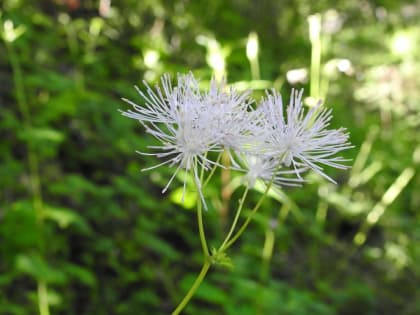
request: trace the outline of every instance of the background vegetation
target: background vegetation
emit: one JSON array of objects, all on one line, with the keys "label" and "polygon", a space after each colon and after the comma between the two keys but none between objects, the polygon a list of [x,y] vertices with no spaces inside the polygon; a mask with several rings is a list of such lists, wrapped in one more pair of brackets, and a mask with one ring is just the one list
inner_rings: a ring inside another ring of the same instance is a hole
[{"label": "background vegetation", "polygon": [[[213,73],[224,76],[239,89],[252,88],[257,99],[265,88],[276,87],[287,97],[292,86],[305,87],[308,105],[315,98],[321,97],[334,113],[333,125],[348,127],[355,148],[346,153],[355,165],[349,172],[328,171],[340,183],[332,185],[312,174],[304,188],[281,191],[269,198],[240,241],[230,252],[234,270],[214,269],[186,309],[184,314],[291,314],[420,314],[420,190],[419,164],[420,160],[420,6],[414,1],[341,1],[149,0],[94,1],[90,0],[3,0],[0,9],[0,281],[0,314],[10,315],[85,314],[169,314],[189,287],[200,267],[201,255],[194,214],[194,199],[181,206],[176,184],[166,196],[159,193],[171,174],[171,169],[141,173],[140,169],[154,164],[155,160],[134,154],[135,149],[145,148],[151,140],[137,123],[121,116],[117,110],[128,108],[119,98],[126,97],[141,102],[132,86],[144,80],[154,84],[162,73],[192,72],[206,84]],[[224,172],[209,191],[211,209],[205,213],[205,223],[211,239],[217,244],[230,217],[229,207],[236,199],[239,192],[229,190],[228,181],[235,175]]]}]

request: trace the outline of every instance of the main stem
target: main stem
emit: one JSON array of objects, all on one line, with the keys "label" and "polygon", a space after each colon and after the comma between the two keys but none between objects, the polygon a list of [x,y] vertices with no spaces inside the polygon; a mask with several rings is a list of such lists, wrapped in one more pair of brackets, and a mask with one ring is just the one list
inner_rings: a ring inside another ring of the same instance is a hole
[{"label": "main stem", "polygon": [[172,315],[176,315],[180,313],[188,303],[197,290],[204,279],[210,267],[210,263],[209,259],[205,259],[205,260],[201,269],[201,270],[193,284],[183,299],[174,311],[173,311]]},{"label": "main stem", "polygon": [[[202,208],[203,204],[202,203],[201,198],[198,198],[197,207],[197,224],[198,222],[199,236],[204,257],[205,261],[209,255],[209,254],[206,237],[205,238],[205,233],[203,221]],[[196,172],[197,172],[197,166],[198,164],[196,159],[195,162],[195,169],[191,171],[192,176],[193,176],[197,191],[201,190],[201,184],[203,180],[204,173],[204,169],[201,170],[200,176],[199,178]]]},{"label": "main stem", "polygon": [[[197,204],[197,220],[200,240],[204,258],[204,261],[201,270],[193,284],[185,296],[172,313],[172,315],[177,315],[183,310],[195,293],[204,279],[209,269],[211,264],[210,260],[210,256],[205,235],[204,224],[203,225],[202,203],[200,197]],[[194,181],[196,185],[197,190],[200,189],[200,184],[198,180],[202,181],[203,176],[203,172],[201,172],[199,180],[198,177],[192,170],[192,176],[194,177]]]},{"label": "main stem", "polygon": [[199,232],[200,240],[204,257],[207,258],[209,255],[209,253],[206,239],[205,234],[203,221],[202,210],[202,205],[201,200],[198,201],[197,212],[197,219]]}]

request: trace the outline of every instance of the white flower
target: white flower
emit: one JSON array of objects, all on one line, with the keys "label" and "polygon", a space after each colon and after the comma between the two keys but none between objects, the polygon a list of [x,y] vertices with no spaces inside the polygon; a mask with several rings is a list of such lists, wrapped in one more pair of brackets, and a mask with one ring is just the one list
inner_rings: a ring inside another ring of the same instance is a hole
[{"label": "white flower", "polygon": [[344,128],[336,129],[327,129],[331,118],[331,110],[318,106],[311,108],[306,114],[303,107],[302,100],[303,89],[299,93],[293,89],[291,93],[290,103],[286,110],[286,116],[284,112],[282,100],[280,95],[273,90],[272,94],[267,93],[267,98],[263,100],[261,105],[258,109],[263,117],[263,126],[266,136],[263,145],[266,154],[276,158],[287,167],[291,166],[295,169],[298,176],[302,167],[308,167],[327,179],[334,182],[331,178],[324,173],[321,165],[325,165],[337,168],[344,169],[349,168],[341,163],[348,161],[340,157],[334,157],[332,156],[341,151],[352,147],[348,142],[348,134]]},{"label": "white flower", "polygon": [[253,101],[249,99],[250,90],[241,94],[232,88],[226,89],[226,82],[224,79],[219,83],[213,78],[210,84],[209,92],[205,97],[209,107],[212,112],[209,118],[211,126],[212,125],[217,136],[217,142],[222,148],[239,152],[243,152],[250,141],[249,139],[252,134],[252,129],[255,128],[252,121],[251,106]]},{"label": "white flower", "polygon": [[[209,92],[201,92],[197,80],[190,74],[177,76],[177,86],[172,86],[170,75],[164,75],[161,80],[161,87],[151,88],[146,84],[146,93],[136,89],[145,101],[143,106],[126,99],[122,99],[133,106],[132,110],[122,111],[123,115],[137,120],[144,126],[146,131],[160,142],[156,145],[149,146],[151,153],[137,152],[163,159],[161,163],[143,170],[150,170],[166,164],[176,169],[162,192],[166,191],[180,170],[192,173],[199,194],[205,208],[206,206],[201,186],[201,172],[217,166],[224,167],[212,160],[210,152],[221,153],[224,149],[230,154],[233,168],[245,170],[248,185],[252,187],[257,179],[280,185],[299,186],[303,181],[300,174],[310,168],[333,182],[323,171],[322,165],[340,168],[348,168],[341,163],[347,161],[340,157],[333,157],[336,153],[351,147],[344,128],[327,130],[331,116],[331,111],[319,106],[312,108],[306,114],[302,106],[302,94],[292,90],[291,99],[285,115],[280,94],[273,92],[268,94],[256,111],[251,106],[253,101],[249,97],[249,92],[239,93],[233,89],[227,89],[225,80],[219,83],[212,79]],[[239,165],[233,157],[232,151],[239,160]],[[186,187],[186,178],[184,178],[184,194]]]},{"label": "white flower", "polygon": [[267,183],[271,182],[276,185],[283,186],[300,186],[303,181],[300,177],[296,178],[296,172],[300,173],[306,170],[306,168],[303,168],[295,170],[287,170],[283,168],[280,162],[276,159],[272,157],[261,155],[253,155],[245,154],[241,156],[241,160],[247,172],[245,176],[245,180],[249,187],[253,187],[258,179],[259,179]]},{"label": "white flower", "polygon": [[[161,192],[165,192],[180,170],[192,171],[197,188],[205,207],[204,198],[201,189],[198,171],[200,166],[206,170],[216,164],[207,157],[208,151],[221,151],[218,144],[219,136],[218,131],[213,126],[211,118],[215,110],[208,103],[208,97],[200,92],[198,83],[191,73],[186,75],[178,75],[178,86],[172,87],[170,75],[164,75],[161,80],[162,87],[157,87],[155,92],[146,84],[147,90],[146,94],[136,88],[145,101],[144,106],[140,106],[129,100],[122,99],[133,106],[133,110],[122,112],[124,116],[139,120],[145,128],[147,132],[159,140],[160,145],[149,146],[155,153],[138,153],[165,159],[164,162],[143,170],[150,170],[166,164],[176,167],[174,174]],[[186,179],[184,179],[184,193],[186,184]]]}]

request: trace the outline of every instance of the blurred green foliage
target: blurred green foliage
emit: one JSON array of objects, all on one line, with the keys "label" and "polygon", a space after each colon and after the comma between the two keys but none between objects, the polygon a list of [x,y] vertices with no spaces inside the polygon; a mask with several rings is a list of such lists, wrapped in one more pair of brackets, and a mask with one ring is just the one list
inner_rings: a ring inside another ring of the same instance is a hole
[{"label": "blurred green foliage", "polygon": [[[239,89],[252,88],[257,98],[265,88],[275,87],[288,95],[291,86],[304,86],[310,97],[321,97],[334,111],[333,125],[348,127],[355,148],[346,155],[355,163],[350,172],[329,171],[340,184],[332,185],[312,174],[303,188],[275,192],[263,207],[238,244],[230,252],[234,270],[213,269],[184,314],[396,314],[409,315],[420,314],[420,196],[419,192],[420,134],[420,8],[417,1],[281,1],[121,0],[117,1],[69,0],[3,0],[0,9],[0,198],[0,314],[10,315],[47,314],[169,314],[190,286],[200,265],[201,257],[193,207],[196,199],[193,195],[185,205],[179,204],[179,191],[175,187],[167,196],[160,193],[171,173],[170,169],[140,173],[141,168],[155,164],[154,159],[134,154],[152,142],[136,123],[121,116],[117,110],[125,107],[120,97],[141,101],[132,86],[145,80],[154,84],[161,74],[192,71],[206,83],[213,73],[224,75]],[[210,210],[205,213],[205,224],[214,243],[220,239],[232,214],[228,210],[239,196],[237,190],[231,192],[223,179],[209,187]]]}]

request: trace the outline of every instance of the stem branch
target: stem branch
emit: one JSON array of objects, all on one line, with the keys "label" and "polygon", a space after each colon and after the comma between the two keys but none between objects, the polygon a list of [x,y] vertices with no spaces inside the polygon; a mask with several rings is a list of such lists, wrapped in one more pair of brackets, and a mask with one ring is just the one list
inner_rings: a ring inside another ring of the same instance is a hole
[{"label": "stem branch", "polygon": [[247,227],[256,212],[257,212],[268,193],[272,185],[274,178],[273,176],[273,178],[267,185],[266,189],[264,193],[258,202],[252,210],[245,222],[242,225],[238,231],[225,245],[223,249],[224,250],[228,249],[229,247],[233,245],[236,241],[242,234]]},{"label": "stem branch", "polygon": [[231,237],[235,229],[242,210],[244,202],[246,198],[249,191],[249,186],[246,186],[246,188],[240,201],[238,210],[237,211],[233,222],[229,232],[219,249],[219,251],[223,252],[227,243]]}]

